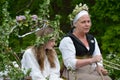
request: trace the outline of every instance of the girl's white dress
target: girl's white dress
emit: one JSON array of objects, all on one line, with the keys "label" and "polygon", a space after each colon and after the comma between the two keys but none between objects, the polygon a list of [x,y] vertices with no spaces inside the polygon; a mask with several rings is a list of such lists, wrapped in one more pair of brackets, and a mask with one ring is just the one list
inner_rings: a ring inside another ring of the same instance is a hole
[{"label": "girl's white dress", "polygon": [[51,68],[49,63],[47,57],[45,58],[44,65],[44,69],[41,73],[40,67],[36,59],[34,54],[33,53],[31,48],[27,49],[23,55],[23,57],[21,61],[22,67],[23,71],[24,69],[25,74],[27,70],[31,69],[30,75],[32,78],[32,80],[48,80],[49,77],[49,80],[62,80],[60,77],[60,66],[59,61],[56,54],[55,59],[55,63],[56,67],[55,68]]}]

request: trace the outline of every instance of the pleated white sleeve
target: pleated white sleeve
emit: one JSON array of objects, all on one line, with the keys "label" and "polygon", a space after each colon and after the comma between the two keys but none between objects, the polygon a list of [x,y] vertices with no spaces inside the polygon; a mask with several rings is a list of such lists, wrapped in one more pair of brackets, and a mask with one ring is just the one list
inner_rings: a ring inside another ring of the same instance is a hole
[{"label": "pleated white sleeve", "polygon": [[[102,57],[100,49],[98,45],[98,43],[96,39],[97,38],[94,38],[95,42],[95,49],[93,53],[93,56],[97,55],[101,55]],[[100,62],[96,62],[99,63],[97,64],[103,67],[103,61],[101,60]],[[95,64],[94,64],[95,66],[97,65]]]},{"label": "pleated white sleeve", "polygon": [[76,57],[75,53],[76,55],[76,53],[74,45],[70,37],[64,37],[61,41],[59,46],[60,52],[61,50],[63,61],[64,61],[64,65],[68,68],[70,68],[74,70],[75,68],[76,70],[76,60],[77,62]]}]

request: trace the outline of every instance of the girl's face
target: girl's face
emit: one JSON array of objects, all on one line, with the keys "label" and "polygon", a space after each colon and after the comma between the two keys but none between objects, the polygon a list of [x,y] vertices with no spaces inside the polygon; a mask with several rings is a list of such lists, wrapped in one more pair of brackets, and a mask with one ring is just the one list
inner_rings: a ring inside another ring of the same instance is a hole
[{"label": "girl's face", "polygon": [[46,46],[48,49],[52,49],[55,45],[55,40],[49,40]]},{"label": "girl's face", "polygon": [[91,23],[90,16],[88,15],[83,15],[83,16],[79,18],[80,19],[76,22],[75,27],[76,25],[76,30],[83,33],[88,33],[90,29],[91,25]]}]

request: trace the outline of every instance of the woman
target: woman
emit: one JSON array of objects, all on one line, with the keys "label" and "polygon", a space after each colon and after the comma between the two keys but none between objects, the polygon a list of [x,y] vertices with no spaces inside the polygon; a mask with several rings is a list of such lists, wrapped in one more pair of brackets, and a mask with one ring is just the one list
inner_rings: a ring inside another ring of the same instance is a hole
[{"label": "woman", "polygon": [[91,25],[91,21],[90,16],[87,10],[88,9],[86,5],[82,5],[84,6],[76,7],[77,8],[81,8],[78,10],[80,10],[78,14],[74,17],[73,22],[74,29],[63,38],[60,43],[59,48],[62,54],[63,59],[65,67],[66,67],[64,71],[63,72],[63,77],[64,77],[68,80],[112,80],[106,75],[108,74],[107,70],[105,70],[102,64],[102,56],[97,42],[96,38],[89,34],[88,33],[90,29]]},{"label": "woman", "polygon": [[32,79],[33,80],[63,80],[60,77],[60,72],[59,74],[60,67],[56,52],[54,48],[55,43],[55,39],[51,38],[53,39],[48,40],[45,44],[42,44],[36,45],[27,49],[25,52],[21,61],[22,65],[22,67],[26,73],[29,69],[31,69],[30,75]]}]

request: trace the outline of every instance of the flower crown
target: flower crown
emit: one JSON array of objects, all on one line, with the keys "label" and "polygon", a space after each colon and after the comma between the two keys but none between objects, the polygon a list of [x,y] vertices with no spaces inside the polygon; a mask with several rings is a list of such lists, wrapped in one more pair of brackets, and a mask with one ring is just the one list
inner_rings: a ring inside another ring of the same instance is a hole
[{"label": "flower crown", "polygon": [[58,40],[59,34],[59,30],[52,27],[48,27],[50,26],[43,28],[40,30],[36,32],[37,38],[35,44],[36,45],[43,44],[52,39],[56,40],[57,38]]},{"label": "flower crown", "polygon": [[18,37],[21,38],[22,38],[28,35],[35,33],[36,37],[36,41],[35,41],[34,45],[44,44],[45,43],[51,39],[55,39],[55,40],[59,39],[59,35],[61,32],[60,27],[59,29],[60,21],[59,23],[60,15],[56,15],[54,20],[43,19],[43,20],[36,15],[30,15],[30,18],[25,17],[27,16],[21,15],[20,16],[16,16],[16,20],[18,25],[23,26],[24,24],[26,28],[26,22],[29,23],[26,21],[30,21],[28,22],[30,23],[34,22],[33,23],[32,25],[27,24],[32,27],[30,27],[30,32],[24,33],[26,34],[20,35],[18,33]]},{"label": "flower crown", "polygon": [[70,19],[70,21],[74,21],[73,20],[78,13],[83,10],[89,11],[88,10],[88,6],[85,4],[82,5],[82,3],[78,4],[80,5],[76,5],[76,6],[73,10],[71,14],[68,16]]},{"label": "flower crown", "polygon": [[[60,25],[59,18],[60,20],[60,16],[58,15],[56,15],[56,17],[55,21],[48,21],[45,27],[42,28],[36,32],[37,38],[35,44],[36,45],[43,44],[52,39],[57,40],[60,38],[60,34],[62,33],[59,26]],[[44,25],[45,25],[45,24],[44,23]]]}]

